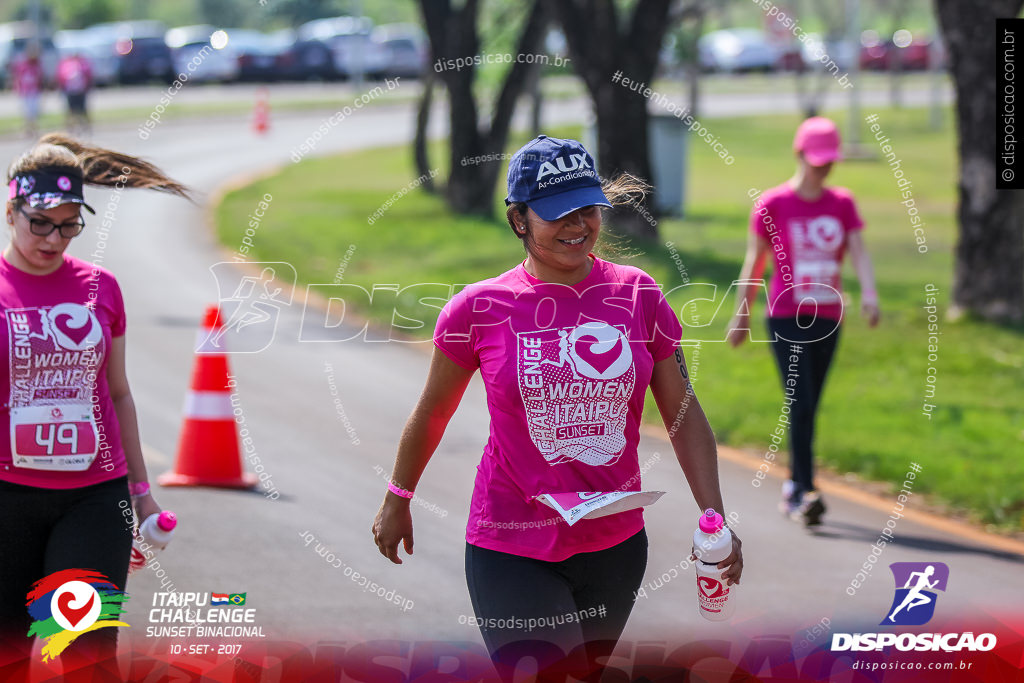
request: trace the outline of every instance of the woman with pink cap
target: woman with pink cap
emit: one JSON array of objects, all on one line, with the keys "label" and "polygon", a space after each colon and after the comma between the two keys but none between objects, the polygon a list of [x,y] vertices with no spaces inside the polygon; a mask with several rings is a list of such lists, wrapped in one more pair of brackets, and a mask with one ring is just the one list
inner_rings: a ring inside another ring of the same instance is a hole
[{"label": "woman with pink cap", "polygon": [[[802,122],[793,141],[798,163],[794,177],[756,197],[750,220],[750,236],[739,280],[759,282],[769,253],[773,260],[773,272],[768,290],[768,334],[781,376],[790,422],[791,477],[784,484],[780,512],[809,526],[819,525],[826,508],[814,485],[812,448],[815,418],[825,380],[838,340],[845,302],[841,292],[841,265],[848,249],[860,284],[862,314],[873,328],[879,321],[879,308],[871,261],[861,235],[863,224],[851,193],[844,188],[824,186],[834,163],[841,159],[839,132],[829,118],[813,117]],[[750,310],[758,288],[750,284],[739,287],[737,312],[730,324],[728,338],[733,347],[743,343],[750,328]]]}]

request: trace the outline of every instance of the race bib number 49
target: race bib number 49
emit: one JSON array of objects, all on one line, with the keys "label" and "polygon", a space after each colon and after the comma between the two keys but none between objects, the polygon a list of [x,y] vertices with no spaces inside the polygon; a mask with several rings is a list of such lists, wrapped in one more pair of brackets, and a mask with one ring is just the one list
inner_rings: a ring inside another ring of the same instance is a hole
[{"label": "race bib number 49", "polygon": [[33,406],[11,409],[12,456],[14,466],[48,470],[83,470],[89,467],[97,454],[98,441],[93,414],[89,406],[73,405]]}]

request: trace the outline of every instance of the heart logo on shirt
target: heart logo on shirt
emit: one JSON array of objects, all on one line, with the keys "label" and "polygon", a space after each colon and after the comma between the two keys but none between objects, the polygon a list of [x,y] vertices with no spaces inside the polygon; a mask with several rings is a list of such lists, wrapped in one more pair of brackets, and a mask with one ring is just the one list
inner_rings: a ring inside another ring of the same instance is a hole
[{"label": "heart logo on shirt", "polygon": [[699,576],[697,580],[698,588],[703,595],[708,598],[716,598],[725,595],[726,590],[721,582],[712,577]]},{"label": "heart logo on shirt", "polygon": [[88,600],[83,607],[75,608],[71,607],[70,603],[75,600],[77,596],[72,592],[68,591],[59,595],[57,601],[58,610],[65,619],[74,627],[86,617],[91,610],[96,597],[95,593],[90,594]]},{"label": "heart logo on shirt", "polygon": [[102,329],[94,313],[88,307],[75,303],[62,303],[51,308],[48,314],[49,327],[57,344],[62,348],[79,351],[94,347],[102,338]]},{"label": "heart logo on shirt", "polygon": [[622,331],[604,322],[590,322],[578,326],[569,333],[566,340],[569,355],[572,359],[576,372],[586,378],[597,380],[609,380],[622,376],[632,365],[632,353],[627,339]]},{"label": "heart logo on shirt", "polygon": [[576,340],[575,350],[578,356],[592,366],[599,373],[603,374],[620,356],[622,347],[622,338],[617,339],[615,344],[611,349],[596,352],[592,349],[596,346],[607,346],[606,342],[602,341],[591,335]]},{"label": "heart logo on shirt", "polygon": [[73,341],[76,345],[80,345],[82,341],[86,338],[91,330],[91,321],[87,317],[82,325],[75,326],[76,318],[71,314],[63,314],[55,317],[54,322],[55,327],[63,334]]}]

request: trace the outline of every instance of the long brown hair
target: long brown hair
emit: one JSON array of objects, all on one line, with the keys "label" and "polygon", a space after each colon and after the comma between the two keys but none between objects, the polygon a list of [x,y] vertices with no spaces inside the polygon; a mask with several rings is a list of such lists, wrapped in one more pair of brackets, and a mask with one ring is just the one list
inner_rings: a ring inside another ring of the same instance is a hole
[{"label": "long brown hair", "polygon": [[[612,207],[631,205],[639,205],[650,189],[650,185],[642,179],[627,173],[623,173],[602,182],[602,190]],[[621,260],[634,257],[638,253],[629,249],[625,238],[616,233],[606,225],[602,225],[598,241],[593,250],[601,257],[607,259]],[[506,217],[513,234],[523,242],[524,249],[528,252],[531,238],[529,227],[523,234],[517,230],[514,215],[525,219],[528,206],[526,202],[514,202],[507,208]]]},{"label": "long brown hair", "polygon": [[50,167],[72,167],[82,170],[84,184],[112,187],[116,185],[122,187],[151,189],[176,195],[191,200],[188,188],[168,176],[153,164],[132,156],[104,148],[85,144],[63,133],[50,133],[45,135],[28,151],[13,161],[8,170],[8,183],[16,175]]}]

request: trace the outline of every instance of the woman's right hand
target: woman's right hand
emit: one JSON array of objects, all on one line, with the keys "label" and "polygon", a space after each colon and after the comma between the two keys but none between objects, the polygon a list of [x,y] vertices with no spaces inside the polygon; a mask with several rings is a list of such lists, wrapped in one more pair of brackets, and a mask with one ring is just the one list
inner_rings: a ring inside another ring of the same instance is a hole
[{"label": "woman's right hand", "polygon": [[737,314],[730,322],[727,336],[727,340],[732,347],[737,347],[745,341],[748,335],[749,323],[749,317]]},{"label": "woman's right hand", "polygon": [[403,543],[406,551],[409,555],[413,555],[413,527],[409,500],[401,498],[389,492],[387,493],[373,523],[371,530],[380,553],[396,564],[404,563],[398,554],[399,541]]}]

